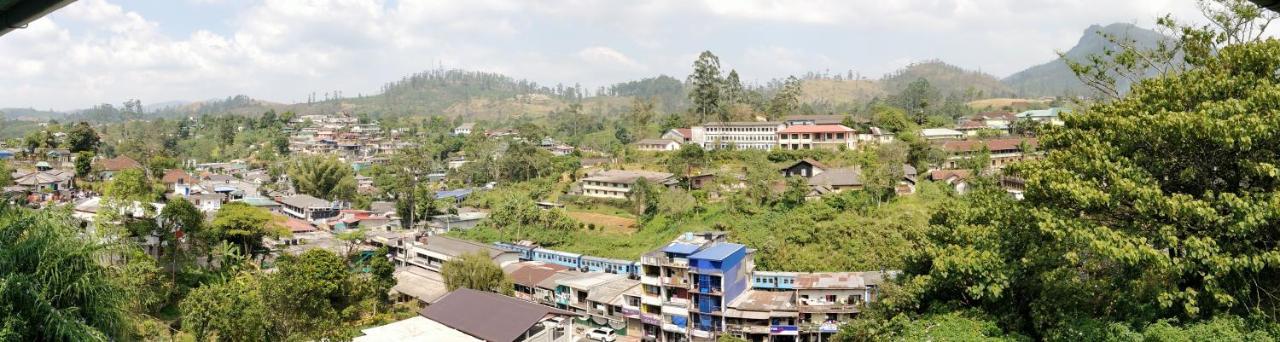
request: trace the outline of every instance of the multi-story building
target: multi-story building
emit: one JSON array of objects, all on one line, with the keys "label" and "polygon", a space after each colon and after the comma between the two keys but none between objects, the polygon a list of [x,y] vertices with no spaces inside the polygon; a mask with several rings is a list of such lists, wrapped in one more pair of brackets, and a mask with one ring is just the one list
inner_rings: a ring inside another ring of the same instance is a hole
[{"label": "multi-story building", "polygon": [[778,131],[777,135],[778,145],[781,149],[788,149],[792,150],[821,148],[830,149],[837,149],[842,148],[851,149],[855,147],[857,139],[856,132],[851,128],[837,124],[832,125],[794,125]]},{"label": "multi-story building", "polygon": [[699,338],[714,338],[725,330],[725,315],[727,304],[740,296],[748,289],[749,275],[754,268],[753,260],[750,256],[750,251],[743,245],[725,242],[715,242],[688,257],[690,265],[690,316],[691,324],[690,335]]},{"label": "multi-story building", "polygon": [[1030,110],[1022,112],[1016,115],[1017,121],[1032,121],[1044,124],[1057,125],[1063,125],[1064,121],[1060,117],[1060,113],[1072,113],[1071,109],[1065,108],[1056,107],[1052,108],[1039,110]]},{"label": "multi-story building", "polygon": [[741,149],[752,149],[769,150],[777,146],[777,132],[785,128],[785,124],[778,122],[713,122],[691,127],[691,142],[698,144],[705,149],[722,149],[726,148]]},{"label": "multi-story building", "polygon": [[950,169],[965,168],[964,161],[979,155],[985,149],[988,153],[989,161],[987,167],[991,169],[1001,169],[1011,163],[1026,159],[1028,151],[1023,149],[1034,149],[1038,142],[1036,138],[1006,138],[1002,139],[976,140],[950,141],[941,144],[942,149],[948,154],[947,160],[943,162],[942,169]]},{"label": "multi-story building", "polygon": [[837,273],[801,273],[796,275],[795,286],[799,316],[799,331],[803,334],[817,337],[821,335],[835,333],[839,325],[856,317],[868,302],[875,300],[878,295],[878,287],[883,281],[884,272],[841,272]]},{"label": "multi-story building", "polygon": [[582,196],[601,198],[626,199],[634,185],[642,177],[654,185],[663,186],[674,184],[675,182],[672,174],[663,172],[616,170],[605,170],[590,175],[581,181]]},{"label": "multi-story building", "polygon": [[310,221],[315,221],[333,217],[338,215],[339,210],[331,202],[307,195],[294,195],[285,197],[279,198],[277,202],[281,203],[283,212],[295,218]]},{"label": "multi-story building", "polygon": [[[697,307],[693,307],[691,288],[695,284],[691,275],[691,256],[717,243],[724,243],[725,234],[721,232],[705,232],[701,233],[686,233],[662,248],[645,254],[641,258],[640,280],[642,289],[641,306],[641,319],[644,326],[644,337],[664,341],[689,341],[691,336],[691,312],[699,312]],[[709,261],[703,264],[708,283],[707,293],[711,292],[710,276],[715,272],[709,267],[713,266],[710,259],[699,259]],[[713,298],[708,296],[707,318],[710,325],[712,317],[710,304]],[[723,300],[723,284],[721,284],[719,297]]]}]

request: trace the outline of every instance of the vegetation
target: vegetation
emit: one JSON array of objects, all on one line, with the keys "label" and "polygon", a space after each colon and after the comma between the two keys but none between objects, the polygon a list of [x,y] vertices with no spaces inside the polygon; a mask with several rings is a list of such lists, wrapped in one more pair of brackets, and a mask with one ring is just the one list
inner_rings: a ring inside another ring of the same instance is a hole
[{"label": "vegetation", "polygon": [[511,295],[513,291],[512,283],[508,276],[490,259],[489,255],[482,252],[466,254],[448,261],[444,265],[441,272],[448,290],[452,291],[461,288]]},{"label": "vegetation", "polygon": [[330,156],[309,156],[296,159],[289,169],[289,177],[298,192],[310,195],[318,198],[330,200],[350,200],[355,197],[356,187],[353,173],[350,166],[334,157]]}]

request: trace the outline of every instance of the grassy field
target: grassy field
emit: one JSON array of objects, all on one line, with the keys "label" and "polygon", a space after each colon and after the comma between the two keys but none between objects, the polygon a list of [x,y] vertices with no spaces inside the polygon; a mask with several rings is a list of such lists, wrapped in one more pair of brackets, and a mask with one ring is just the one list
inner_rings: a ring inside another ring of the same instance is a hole
[{"label": "grassy field", "polygon": [[587,224],[593,224],[606,232],[612,233],[627,234],[633,233],[636,228],[636,219],[590,212],[568,211],[567,215],[577,220]]},{"label": "grassy field", "polygon": [[1048,102],[1032,99],[1004,98],[992,98],[967,102],[968,107],[978,110],[999,110],[1007,108],[1014,110],[1022,110],[1037,107],[1047,106]]}]

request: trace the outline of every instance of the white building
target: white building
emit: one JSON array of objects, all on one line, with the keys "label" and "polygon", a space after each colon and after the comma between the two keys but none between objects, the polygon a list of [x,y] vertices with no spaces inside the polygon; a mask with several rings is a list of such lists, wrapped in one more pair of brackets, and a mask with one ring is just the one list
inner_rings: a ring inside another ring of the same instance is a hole
[{"label": "white building", "polygon": [[717,122],[691,127],[692,142],[698,144],[705,149],[729,148],[740,149],[751,149],[768,150],[774,148],[777,144],[777,132],[786,126],[780,122]]},{"label": "white building", "polygon": [[954,139],[962,139],[965,135],[964,133],[953,129],[943,128],[927,128],[921,130],[920,135],[927,140]]},{"label": "white building", "polygon": [[475,124],[473,123],[464,123],[457,127],[453,130],[453,134],[458,135],[467,135],[471,134]]},{"label": "white building", "polygon": [[680,143],[672,140],[664,139],[644,139],[635,143],[636,148],[641,151],[672,151],[680,149]]},{"label": "white building", "polygon": [[615,170],[606,170],[591,175],[583,179],[581,184],[583,196],[601,198],[626,199],[634,185],[639,179],[644,178],[655,185],[664,186],[675,182],[672,174],[663,172]]}]

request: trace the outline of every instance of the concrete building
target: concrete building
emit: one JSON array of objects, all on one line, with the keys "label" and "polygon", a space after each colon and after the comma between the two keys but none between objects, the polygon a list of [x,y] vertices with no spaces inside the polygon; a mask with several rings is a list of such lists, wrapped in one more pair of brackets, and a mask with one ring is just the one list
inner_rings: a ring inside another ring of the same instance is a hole
[{"label": "concrete building", "polygon": [[777,139],[778,145],[781,149],[799,150],[804,149],[837,149],[841,148],[850,149],[856,147],[856,132],[851,128],[839,124],[829,125],[794,125],[778,131]]},{"label": "concrete building", "polygon": [[929,140],[959,139],[962,139],[965,135],[964,133],[953,129],[943,128],[926,128],[921,130],[920,134],[924,139]]},{"label": "concrete building", "polygon": [[837,331],[839,325],[855,318],[868,303],[875,300],[879,293],[879,286],[883,284],[884,272],[839,272],[837,273],[801,273],[796,276],[795,286],[799,316],[799,330],[803,333],[815,336],[833,334]]},{"label": "concrete building", "polygon": [[749,275],[754,269],[753,260],[750,256],[751,252],[743,245],[725,242],[716,242],[689,256],[691,282],[689,287],[691,295],[690,319],[691,323],[690,335],[699,338],[712,338],[725,331],[725,315],[727,304],[738,298],[748,287]]},{"label": "concrete building", "polygon": [[337,216],[340,211],[331,202],[307,195],[294,195],[280,198],[278,201],[281,205],[281,211],[290,216],[299,219],[309,221],[316,221]]},{"label": "concrete building", "polygon": [[691,127],[691,142],[698,144],[705,149],[726,149],[724,148],[769,150],[777,146],[777,132],[785,128],[785,124],[778,122],[713,122]]},{"label": "concrete building", "polygon": [[1016,115],[1016,119],[1019,121],[1031,121],[1044,124],[1055,125],[1063,125],[1064,123],[1060,117],[1060,114],[1065,113],[1071,113],[1073,110],[1066,108],[1055,107],[1053,108],[1038,110],[1030,110],[1022,112]]},{"label": "concrete building", "polygon": [[643,178],[655,186],[666,186],[676,183],[672,174],[663,172],[618,170],[605,170],[590,175],[581,181],[582,196],[601,198],[626,199],[637,180]]},{"label": "concrete building", "polygon": [[634,144],[639,151],[672,151],[680,149],[681,144],[677,141],[665,139],[644,139],[634,143]]},{"label": "concrete building", "polygon": [[947,160],[943,162],[942,169],[966,169],[965,161],[981,154],[986,149],[989,159],[987,169],[1001,169],[1010,164],[1030,157],[1024,149],[1034,149],[1038,144],[1038,140],[1034,138],[1005,138],[1001,139],[950,141],[941,144],[941,149],[948,154]]},{"label": "concrete building", "polygon": [[466,254],[485,253],[494,263],[500,267],[519,261],[519,255],[514,252],[499,249],[491,245],[439,235],[426,237],[421,241],[412,242],[406,249],[406,253],[394,256],[399,262],[420,267],[435,272],[440,272],[444,264],[448,261]]},{"label": "concrete building", "polygon": [[419,316],[387,325],[363,330],[365,335],[354,339],[358,341],[400,341],[417,340],[432,341],[551,342],[577,342],[574,319],[577,315],[561,310],[527,302],[493,293],[466,289],[459,289],[445,295],[419,312]]},{"label": "concrete building", "polygon": [[702,233],[686,233],[662,248],[645,254],[641,258],[641,266],[640,281],[642,285],[641,312],[644,333],[642,337],[664,341],[688,341],[690,337],[691,291],[692,282],[690,276],[690,256],[712,244],[724,242],[725,236],[724,232],[706,232]]}]

